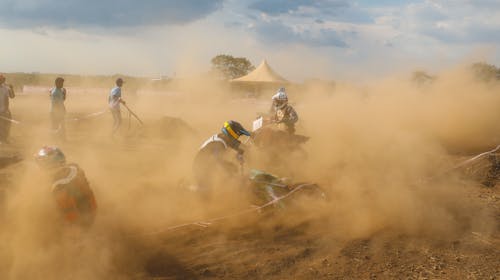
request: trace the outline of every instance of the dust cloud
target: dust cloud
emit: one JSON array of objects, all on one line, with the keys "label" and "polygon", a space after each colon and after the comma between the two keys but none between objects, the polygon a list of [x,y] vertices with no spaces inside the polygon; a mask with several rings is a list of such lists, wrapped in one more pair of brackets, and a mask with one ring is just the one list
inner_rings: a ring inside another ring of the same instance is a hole
[{"label": "dust cloud", "polygon": [[[42,94],[21,94],[11,103],[13,117],[23,123],[12,128],[13,146],[25,157],[25,161],[9,168],[10,180],[5,210],[2,216],[0,255],[0,274],[2,279],[24,279],[28,278],[57,279],[61,278],[82,279],[139,278],[147,276],[143,269],[149,253],[166,232],[155,234],[173,225],[225,215],[246,208],[244,196],[238,194],[241,186],[234,182],[223,183],[209,202],[205,201],[187,188],[191,181],[191,163],[201,143],[219,130],[224,121],[231,119],[239,121],[248,129],[259,113],[269,109],[271,92],[267,92],[258,98],[242,98],[227,85],[209,78],[176,80],[162,93],[146,89],[130,95],[124,85],[124,99],[146,124],[142,127],[123,110],[124,122],[121,137],[111,138],[111,115],[107,113],[101,116],[67,123],[68,141],[60,143],[50,137],[48,117],[48,97]],[[500,134],[499,83],[479,83],[464,68],[458,67],[441,73],[433,84],[418,86],[406,79],[392,77],[362,86],[344,84],[330,85],[310,83],[306,86],[288,86],[289,100],[300,116],[297,133],[309,136],[310,140],[304,146],[307,158],[292,158],[283,165],[261,161],[255,148],[248,146],[246,169],[255,168],[275,172],[280,176],[292,177],[294,181],[310,181],[319,183],[329,194],[329,202],[321,208],[302,205],[305,214],[286,217],[281,222],[320,218],[322,230],[333,236],[347,240],[371,235],[380,231],[442,239],[476,230],[486,232],[497,223],[483,209],[469,200],[463,179],[452,174],[428,180],[456,163],[458,158],[497,145]],[[61,224],[50,194],[50,184],[30,158],[43,145],[57,143],[65,153],[69,162],[76,162],[84,169],[98,201],[98,216],[92,228],[85,232],[68,229]],[[68,97],[66,104],[69,117],[80,117],[106,109],[107,90],[73,94],[67,81]],[[247,223],[249,219],[237,219],[234,223]]]}]

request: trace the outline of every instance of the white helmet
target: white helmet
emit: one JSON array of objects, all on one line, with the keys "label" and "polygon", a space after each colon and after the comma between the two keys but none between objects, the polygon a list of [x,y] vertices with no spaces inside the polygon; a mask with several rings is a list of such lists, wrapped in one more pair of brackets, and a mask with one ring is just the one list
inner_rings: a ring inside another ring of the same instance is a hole
[{"label": "white helmet", "polygon": [[272,98],[274,105],[277,109],[280,109],[284,107],[288,102],[288,98],[284,88],[283,87],[278,90],[278,91]]},{"label": "white helmet", "polygon": [[42,168],[49,169],[57,167],[63,165],[66,161],[64,153],[57,147],[55,146],[44,146],[39,150],[37,154],[34,155],[36,161]]}]

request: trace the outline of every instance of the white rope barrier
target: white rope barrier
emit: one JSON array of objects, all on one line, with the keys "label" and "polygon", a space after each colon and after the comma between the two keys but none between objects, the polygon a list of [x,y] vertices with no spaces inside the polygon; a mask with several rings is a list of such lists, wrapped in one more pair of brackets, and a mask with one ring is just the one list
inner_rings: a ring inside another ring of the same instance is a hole
[{"label": "white rope barrier", "polygon": [[74,118],[67,118],[66,121],[78,121],[91,118],[97,117],[106,113],[108,110],[106,109],[101,111],[89,114],[82,117]]},{"label": "white rope barrier", "polygon": [[473,157],[455,166],[448,170],[449,171],[451,171],[460,168],[481,158],[485,156],[496,152],[499,150],[500,150],[500,145],[498,145],[495,149],[485,152],[484,152]]},{"label": "white rope barrier", "polygon": [[2,119],[6,121],[8,121],[15,124],[21,124],[21,122],[13,119],[2,116],[0,116],[0,119]]},{"label": "white rope barrier", "polygon": [[[65,121],[78,121],[91,118],[100,116],[106,113],[108,111],[107,109],[105,110],[89,114],[82,117],[74,118],[66,118]],[[17,125],[25,125],[26,123],[10,118],[4,117],[5,116],[0,116],[0,119],[7,121],[8,121]]]},{"label": "white rope barrier", "polygon": [[438,178],[451,172],[461,168],[468,165],[485,156],[496,152],[500,150],[500,145],[498,145],[495,149],[481,153],[452,167],[436,175],[430,176],[426,178],[421,179],[420,183],[424,182],[428,182]]},{"label": "white rope barrier", "polygon": [[192,222],[171,226],[164,229],[151,232],[147,233],[138,234],[138,235],[145,236],[155,235],[191,226],[201,227],[205,228],[216,222],[224,220],[251,213],[260,211],[263,209],[273,205],[280,201],[285,199],[305,187],[314,185],[310,183],[307,183],[299,185],[285,195],[278,197],[260,206],[255,207],[250,209],[243,210],[236,213],[215,218],[209,219],[210,220]]}]

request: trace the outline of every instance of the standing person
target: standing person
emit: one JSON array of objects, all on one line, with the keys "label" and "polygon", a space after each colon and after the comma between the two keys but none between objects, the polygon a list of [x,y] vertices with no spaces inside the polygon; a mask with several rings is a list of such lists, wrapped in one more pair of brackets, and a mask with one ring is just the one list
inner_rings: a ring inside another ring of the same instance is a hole
[{"label": "standing person", "polygon": [[61,77],[57,77],[55,80],[55,86],[50,91],[51,106],[50,110],[52,129],[56,136],[58,136],[61,140],[65,140],[65,117],[66,111],[64,103],[66,99],[67,94],[66,89],[62,86],[64,86],[64,79]]},{"label": "standing person", "polygon": [[10,132],[11,123],[10,121],[11,117],[11,113],[9,107],[9,98],[14,98],[15,94],[12,85],[5,83],[6,78],[0,73],[0,116],[3,118],[0,118],[0,143],[8,143],[8,139]]},{"label": "standing person", "polygon": [[0,143],[8,143],[8,140],[10,132],[10,126],[11,124],[10,120],[12,116],[9,109],[9,98],[13,98],[16,96],[14,92],[14,88],[10,84],[6,84],[4,75],[0,74],[0,116],[2,117],[0,120]]},{"label": "standing person", "polygon": [[120,103],[124,104],[125,106],[126,102],[122,99],[121,89],[123,85],[124,82],[122,78],[118,78],[115,83],[116,83],[116,86],[111,90],[108,98],[108,102],[110,110],[113,116],[113,121],[114,119],[113,126],[112,135],[114,135],[119,128],[120,128],[122,120],[120,107]]}]

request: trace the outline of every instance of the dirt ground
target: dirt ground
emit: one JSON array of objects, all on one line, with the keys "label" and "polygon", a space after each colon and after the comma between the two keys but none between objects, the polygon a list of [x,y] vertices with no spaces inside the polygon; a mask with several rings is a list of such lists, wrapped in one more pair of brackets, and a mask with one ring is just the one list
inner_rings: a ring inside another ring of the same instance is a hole
[{"label": "dirt ground", "polygon": [[[19,155],[25,160],[0,170],[1,212],[0,279],[346,279],[500,279],[500,185],[488,188],[458,172],[443,173],[450,167],[480,152],[492,149],[499,139],[498,87],[452,85],[445,80],[429,93],[420,93],[405,87],[408,93],[401,95],[401,85],[393,82],[372,88],[373,93],[385,93],[373,98],[367,97],[364,90],[329,96],[318,93],[307,98],[292,93],[291,97],[301,118],[298,133],[310,136],[311,140],[304,146],[308,158],[275,165],[261,159],[258,152],[248,147],[246,169],[257,168],[302,181],[317,182],[328,194],[328,201],[299,200],[297,208],[282,210],[256,211],[207,224],[170,228],[184,223],[201,222],[251,208],[235,184],[223,185],[212,198],[202,198],[185,187],[191,183],[191,164],[198,147],[228,119],[237,119],[249,128],[257,113],[269,109],[268,100],[238,99],[223,95],[210,99],[193,91],[190,96],[142,94],[124,97],[145,123],[142,128],[125,114],[122,135],[115,137],[110,136],[112,118],[110,113],[67,123],[67,141],[63,142],[53,138],[49,129],[47,96],[21,93],[11,104],[13,118],[22,123],[12,126],[12,144],[0,146],[3,155]],[[98,200],[98,216],[92,228],[84,232],[70,232],[60,225],[45,177],[33,162],[32,156],[42,145],[57,144],[63,149],[69,161],[78,163],[85,171]],[[106,109],[106,93],[72,95],[70,91],[66,107],[70,118],[79,118]],[[463,110],[474,103],[474,110]]]}]

